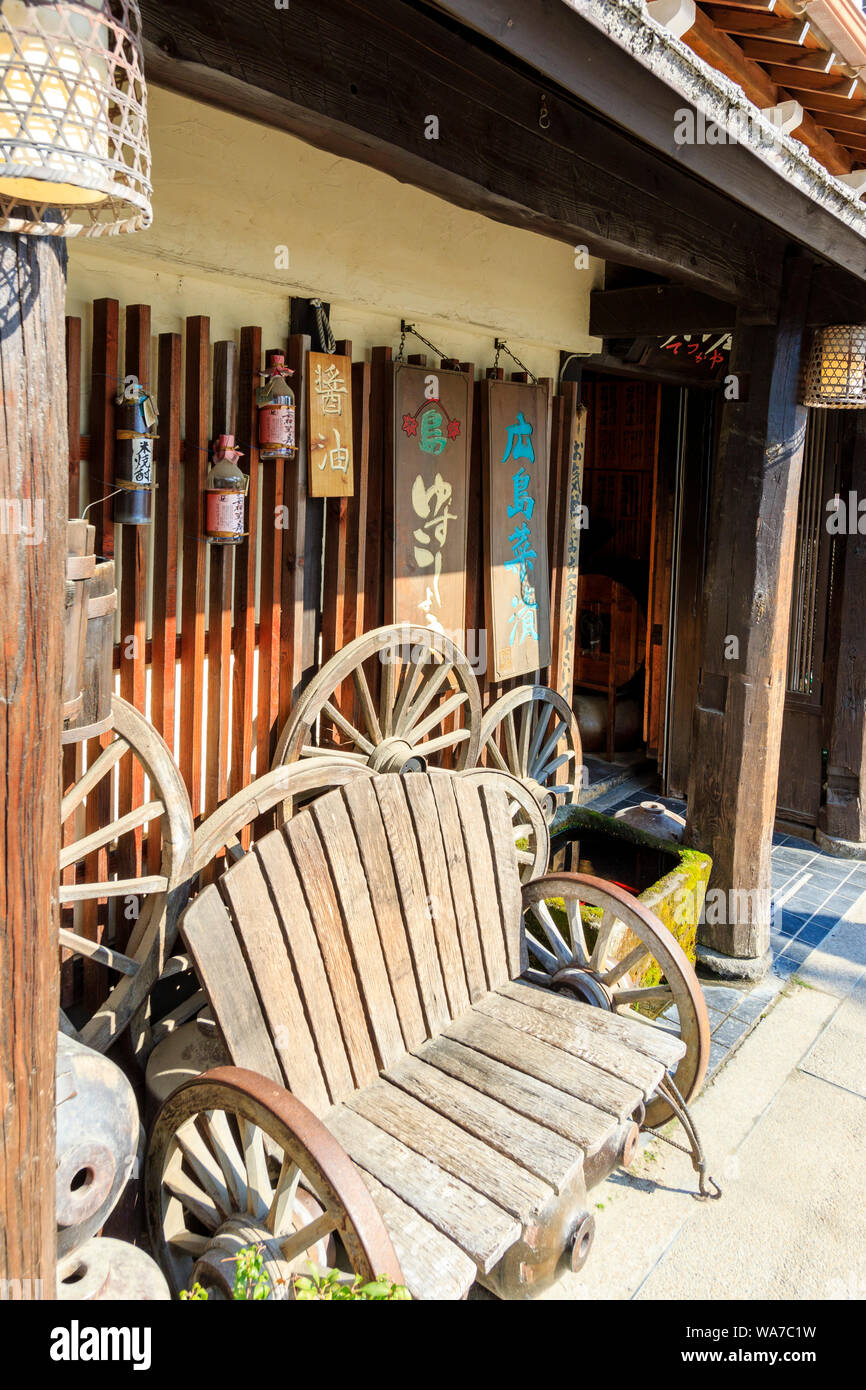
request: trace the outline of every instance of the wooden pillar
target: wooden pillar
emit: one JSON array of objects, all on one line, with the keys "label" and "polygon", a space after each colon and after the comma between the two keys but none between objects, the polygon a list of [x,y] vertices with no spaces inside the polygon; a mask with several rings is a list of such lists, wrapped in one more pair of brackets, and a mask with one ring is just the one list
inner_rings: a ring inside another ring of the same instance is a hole
[{"label": "wooden pillar", "polygon": [[806,411],[800,404],[799,369],[811,264],[806,258],[791,256],[786,263],[777,325],[750,326],[737,317],[730,370],[741,399],[726,399],[712,485],[699,688],[693,723],[686,842],[714,857],[711,886],[724,891],[724,906],[717,900],[698,936],[702,945],[722,955],[752,960],[743,973],[758,973],[769,946],[771,872],[770,865],[785,688],[786,652]]},{"label": "wooden pillar", "polygon": [[59,853],[62,620],[68,484],[64,349],[65,245],[61,239],[18,236],[0,233],[0,380],[3,414],[0,429],[0,662],[0,823],[3,827],[0,875],[0,1280],[7,1281],[0,1295],[53,1298],[55,1276],[54,1153],[54,1079],[58,1002],[57,897]]},{"label": "wooden pillar", "polygon": [[835,543],[832,607],[829,620],[825,672],[825,735],[828,754],[825,802],[819,810],[817,842],[828,851],[866,859],[866,533],[866,519],[851,504],[851,493],[858,501],[866,496],[866,410],[847,412],[840,445],[839,495],[845,506],[846,531],[840,530]]}]

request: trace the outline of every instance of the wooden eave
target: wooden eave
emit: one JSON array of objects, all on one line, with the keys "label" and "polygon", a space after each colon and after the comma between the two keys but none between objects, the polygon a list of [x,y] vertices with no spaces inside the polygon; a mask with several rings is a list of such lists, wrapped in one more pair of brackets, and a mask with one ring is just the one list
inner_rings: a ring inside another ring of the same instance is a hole
[{"label": "wooden eave", "polygon": [[804,111],[803,122],[791,134],[806,145],[812,155],[833,174],[844,174],[866,166],[866,145],[861,137],[866,134],[866,81],[837,52],[803,11],[803,5],[789,0],[717,0],[696,5],[696,22],[682,39],[697,55],[742,87],[747,97],[762,109],[793,99],[799,102]]}]

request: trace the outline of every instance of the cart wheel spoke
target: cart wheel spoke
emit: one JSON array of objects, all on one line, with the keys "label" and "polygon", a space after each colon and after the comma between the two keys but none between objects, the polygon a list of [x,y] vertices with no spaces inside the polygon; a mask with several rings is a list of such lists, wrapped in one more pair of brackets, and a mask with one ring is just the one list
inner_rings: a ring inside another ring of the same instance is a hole
[{"label": "cart wheel spoke", "polygon": [[300,1176],[300,1168],[288,1155],[284,1155],[279,1177],[266,1220],[267,1227],[277,1237],[292,1229],[292,1217]]},{"label": "cart wheel spoke", "polygon": [[366,729],[375,744],[381,743],[383,737],[369,685],[362,664],[354,668],[353,675],[354,683]]},{"label": "cart wheel spoke", "polygon": [[[446,719],[456,712],[469,699],[466,691],[460,691],[450,697],[419,722],[408,725],[405,731],[407,735],[411,734],[412,740],[416,743],[425,737],[430,731],[444,723]],[[464,732],[468,735],[468,729]]]},{"label": "cart wheel spoke", "polygon": [[132,977],[136,975],[141,967],[138,961],[128,956],[82,936],[70,930],[60,928],[58,935],[61,946],[123,975]]},{"label": "cart wheel spoke", "polygon": [[508,770],[512,771],[515,775],[519,775],[520,763],[520,757],[518,749],[516,730],[513,709],[508,709],[505,715],[503,723],[508,761]]},{"label": "cart wheel spoke", "polygon": [[602,975],[612,934],[619,920],[610,909],[604,909],[596,939],[590,959],[590,967]]},{"label": "cart wheel spoke", "polygon": [[587,966],[589,962],[589,952],[586,940],[580,900],[575,898],[570,898],[565,901],[566,916],[568,920],[575,958],[581,966]]},{"label": "cart wheel spoke", "polygon": [[642,943],[635,947],[625,956],[602,975],[602,982],[610,987],[615,984],[626,975],[636,970],[644,961],[649,959],[651,954],[648,947]]},{"label": "cart wheel spoke", "polygon": [[673,1001],[673,992],[667,985],[659,985],[615,991],[613,996],[616,1007],[623,1007],[645,1002],[662,1000]]},{"label": "cart wheel spoke", "polygon": [[564,939],[553,917],[548,903],[540,901],[533,908],[534,915],[543,929],[547,940],[561,965],[569,965],[574,960],[574,952],[571,946]]},{"label": "cart wheel spoke", "polygon": [[[404,703],[395,713],[397,717],[396,730],[397,735],[405,737],[407,733],[414,725],[433,699],[437,696],[450,677],[452,669],[451,663],[443,660],[439,665],[424,673],[417,695],[408,704]],[[413,671],[417,673],[423,668],[413,666]]]},{"label": "cart wheel spoke", "polygon": [[177,1132],[176,1139],[190,1169],[199,1186],[209,1197],[224,1218],[232,1208],[232,1202],[224,1177],[217,1163],[198,1130],[194,1121],[190,1120]]},{"label": "cart wheel spoke", "polygon": [[185,1211],[195,1218],[210,1231],[215,1231],[221,1223],[221,1215],[215,1203],[205,1190],[185,1171],[182,1165],[183,1155],[179,1147],[166,1174],[166,1185],[169,1190],[178,1200]]},{"label": "cart wheel spoke", "polygon": [[326,1212],[281,1242],[281,1251],[286,1262],[290,1263],[309,1250],[337,1228],[337,1217],[330,1212]]},{"label": "cart wheel spoke", "polygon": [[372,753],[374,746],[348,718],[330,701],[326,701],[323,707],[323,711],[351,741],[356,747],[367,753]]},{"label": "cart wheel spoke", "polygon": [[218,1163],[232,1198],[236,1210],[245,1210],[247,1198],[247,1186],[244,1162],[230,1127],[227,1115],[219,1110],[205,1111],[203,1116],[207,1137],[213,1154]]},{"label": "cart wheel spoke", "polygon": [[[540,964],[546,967],[549,972],[554,973],[559,967],[560,963],[555,955],[549,950],[527,929],[525,933],[526,943],[529,953],[537,959]],[[545,978],[545,983],[549,984],[549,978]]]},{"label": "cart wheel spoke", "polygon": [[509,771],[508,764],[494,740],[488,740],[486,747],[486,753],[488,758],[488,762],[492,760],[501,771]]},{"label": "cart wheel spoke", "polygon": [[[560,740],[569,732],[569,728],[563,718],[556,721],[556,723],[552,733],[541,750],[534,753],[531,764],[533,777],[538,777],[544,770],[549,769],[549,759]],[[563,753],[562,757],[554,760],[560,765],[568,760],[573,753]]]},{"label": "cart wheel spoke", "polygon": [[253,1216],[264,1216],[269,1209],[274,1196],[267,1170],[267,1158],[262,1131],[254,1124],[242,1119],[241,1125],[244,1159],[247,1178],[247,1209]]}]

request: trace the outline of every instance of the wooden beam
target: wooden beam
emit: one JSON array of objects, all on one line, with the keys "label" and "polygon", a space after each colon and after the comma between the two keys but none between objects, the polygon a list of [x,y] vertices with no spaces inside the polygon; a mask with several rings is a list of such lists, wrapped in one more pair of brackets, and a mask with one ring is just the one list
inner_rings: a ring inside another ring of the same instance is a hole
[{"label": "wooden beam", "polygon": [[828,326],[834,324],[866,323],[866,285],[832,266],[816,266],[812,277],[807,315],[807,326],[811,328]]},{"label": "wooden beam", "polygon": [[774,14],[766,14],[728,10],[713,5],[706,7],[706,13],[713,23],[727,33],[745,36],[759,36],[766,41],[799,45],[803,45],[810,30],[809,22],[805,20],[783,21]]},{"label": "wooden beam", "polygon": [[0,873],[0,1277],[2,1297],[55,1299],[55,1059],[59,996],[57,892],[60,845],[61,749],[60,745],[65,551],[68,495],[66,388],[64,360],[65,243],[58,238],[0,234],[2,429],[0,440],[0,501],[4,516],[0,557],[2,683],[0,687],[0,820],[3,826]]},{"label": "wooden beam", "polygon": [[827,640],[824,679],[825,745],[828,752],[825,799],[818,813],[817,842],[832,853],[853,853],[866,859],[866,517],[857,511],[859,500],[866,497],[866,413],[858,410],[847,412],[839,454],[840,465],[839,496],[844,508],[837,524],[845,523],[835,542],[833,593]]},{"label": "wooden beam", "polygon": [[[396,0],[337,0],[325,7],[311,0],[293,0],[290,18],[253,0],[215,0],[206,10],[162,0],[144,0],[143,13],[149,80],[286,130],[315,145],[366,164],[497,220],[587,248],[595,255],[677,278],[719,296],[760,304],[772,296],[765,277],[781,259],[784,244],[761,220],[677,167],[693,153],[674,146],[672,109],[666,116],[666,153],[661,159],[636,142],[633,131],[642,129],[638,108],[627,133],[517,68],[511,60],[492,56],[472,39]],[[425,139],[427,114],[439,115],[440,139]],[[546,92],[551,126],[542,131],[537,117]],[[579,38],[584,29],[576,15],[561,8]]]},{"label": "wooden beam", "polygon": [[705,923],[700,930],[701,943],[734,958],[763,958],[769,949],[772,841],[786,681],[787,645],[806,412],[799,402],[799,371],[811,266],[806,257],[787,260],[778,327],[735,326],[730,372],[750,371],[749,400],[726,400],[711,496],[709,548],[705,578],[700,682],[693,724],[686,841],[714,857],[712,885],[724,891],[727,910],[721,923]]},{"label": "wooden beam", "polygon": [[622,337],[665,336],[671,333],[715,332],[732,328],[735,320],[735,309],[728,303],[681,286],[655,285],[592,291],[590,297],[590,334],[604,338]]},{"label": "wooden beam", "polygon": [[[674,152],[677,162],[780,230],[822,256],[866,279],[862,234],[825,209],[783,173],[770,167],[745,144],[684,144],[673,149],[672,132],[676,127],[676,111],[684,106],[681,95],[569,6],[538,0],[523,0],[518,10],[509,0],[439,0],[439,6],[554,82],[625,129],[639,132],[644,146],[668,155]],[[718,294],[707,284],[698,287]]]}]

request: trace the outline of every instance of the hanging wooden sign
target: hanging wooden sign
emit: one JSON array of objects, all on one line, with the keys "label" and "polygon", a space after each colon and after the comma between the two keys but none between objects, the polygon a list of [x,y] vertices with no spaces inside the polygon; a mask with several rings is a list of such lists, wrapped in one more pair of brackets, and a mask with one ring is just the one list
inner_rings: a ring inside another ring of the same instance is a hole
[{"label": "hanging wooden sign", "polygon": [[547,667],[550,660],[549,580],[547,545],[547,483],[549,463],[549,388],[544,385],[488,380],[482,384],[482,412],[484,436],[485,541],[488,648],[492,656],[493,680],[505,680]]},{"label": "hanging wooden sign", "polygon": [[310,497],[351,496],[354,490],[351,381],[351,361],[349,357],[311,351],[308,356],[307,379],[307,412],[309,452],[309,472],[308,489]]},{"label": "hanging wooden sign", "polygon": [[448,635],[462,645],[464,636],[466,592],[466,534],[471,413],[469,376],[460,372],[395,363],[392,376],[392,402],[390,509],[393,533],[390,582],[386,591],[386,622],[419,625]]}]

